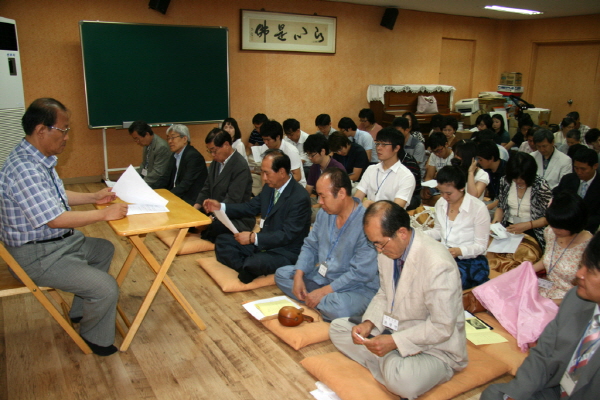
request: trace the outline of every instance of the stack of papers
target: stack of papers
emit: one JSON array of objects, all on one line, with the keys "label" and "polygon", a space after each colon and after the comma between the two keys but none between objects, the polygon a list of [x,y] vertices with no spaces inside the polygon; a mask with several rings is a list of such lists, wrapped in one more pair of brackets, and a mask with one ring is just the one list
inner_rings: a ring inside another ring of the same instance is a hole
[{"label": "stack of papers", "polygon": [[302,308],[295,303],[286,296],[277,296],[271,298],[259,300],[254,301],[243,304],[243,307],[254,317],[258,320],[261,320],[268,317],[277,316],[281,308],[285,306],[292,306],[298,308]]},{"label": "stack of papers", "polygon": [[120,199],[129,204],[127,215],[154,213],[170,212],[166,206],[169,201],[159,195],[145,182],[131,164],[114,185],[112,190]]},{"label": "stack of papers", "polygon": [[465,317],[465,330],[467,339],[476,345],[493,344],[507,342],[507,340],[499,334],[492,332],[492,328],[484,322],[467,311],[464,311]]}]

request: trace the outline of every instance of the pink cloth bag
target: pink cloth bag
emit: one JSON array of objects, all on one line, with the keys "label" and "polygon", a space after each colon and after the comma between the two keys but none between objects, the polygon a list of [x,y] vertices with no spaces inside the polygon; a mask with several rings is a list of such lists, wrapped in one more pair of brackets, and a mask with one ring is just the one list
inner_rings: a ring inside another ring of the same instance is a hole
[{"label": "pink cloth bag", "polygon": [[526,261],[516,268],[505,273],[473,289],[473,294],[482,304],[500,323],[508,332],[516,338],[519,348],[525,353],[528,349],[530,344],[537,340],[548,323],[555,318],[559,307],[551,300],[540,295],[538,291],[538,280],[531,262]]}]

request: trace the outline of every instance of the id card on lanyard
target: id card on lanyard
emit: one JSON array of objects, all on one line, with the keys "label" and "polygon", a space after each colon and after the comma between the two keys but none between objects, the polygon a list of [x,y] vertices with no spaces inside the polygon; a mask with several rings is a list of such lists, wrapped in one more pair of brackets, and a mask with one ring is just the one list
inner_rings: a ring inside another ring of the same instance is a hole
[{"label": "id card on lanyard", "polygon": [[[394,315],[394,307],[397,287],[401,278],[401,269],[399,274],[398,279],[394,279],[393,286],[393,296],[391,308],[390,312],[384,312],[382,320],[382,325],[386,328],[396,332],[399,328],[399,320]],[[411,234],[411,238],[409,244],[400,259],[394,260],[394,270],[402,267],[399,265],[400,261],[403,265],[408,255],[413,242],[415,233],[414,228]]]}]

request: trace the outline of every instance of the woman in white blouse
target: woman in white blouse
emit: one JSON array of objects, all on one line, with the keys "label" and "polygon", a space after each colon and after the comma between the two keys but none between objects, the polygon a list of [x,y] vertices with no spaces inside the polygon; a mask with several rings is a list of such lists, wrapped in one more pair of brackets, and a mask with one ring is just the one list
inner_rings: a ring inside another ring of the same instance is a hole
[{"label": "woman in white blouse", "polygon": [[238,125],[237,121],[233,118],[226,118],[221,125],[221,129],[222,129],[230,134],[232,138],[232,147],[242,155],[247,163],[248,161],[245,146],[241,139],[241,132]]},{"label": "woman in white blouse", "polygon": [[442,196],[435,206],[435,224],[432,230],[424,231],[431,237],[442,242],[457,262],[461,275],[463,290],[476,286],[488,280],[489,266],[485,254],[488,242],[490,223],[490,217],[486,205],[473,196],[465,192],[466,177],[462,169],[456,166],[445,166],[437,174],[438,189]]}]

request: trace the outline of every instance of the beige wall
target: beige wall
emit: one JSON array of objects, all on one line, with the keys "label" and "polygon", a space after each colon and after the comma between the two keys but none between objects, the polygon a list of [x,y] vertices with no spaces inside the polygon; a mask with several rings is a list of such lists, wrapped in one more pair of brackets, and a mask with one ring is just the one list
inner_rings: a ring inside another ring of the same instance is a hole
[{"label": "beige wall", "polygon": [[[393,32],[378,25],[384,8],[314,0],[276,1],[227,0],[172,0],[166,16],[147,8],[148,0],[66,0],[47,2],[31,0],[3,0],[0,4],[0,15],[17,21],[22,60],[26,103],[43,96],[52,96],[62,101],[71,109],[73,131],[68,148],[59,159],[58,171],[63,178],[98,176],[103,170],[101,130],[87,130],[84,87],[78,20],[217,26],[227,26],[230,32],[230,63],[231,115],[238,120],[246,140],[252,128],[251,119],[255,113],[262,112],[279,121],[292,117],[300,120],[303,131],[315,132],[314,119],[320,113],[330,113],[335,125],[342,116],[357,118],[358,111],[367,106],[366,93],[369,84],[440,83],[439,79],[442,38],[476,40],[471,96],[481,91],[494,90],[501,72],[507,70],[523,72],[527,83],[533,41],[549,37],[567,39],[600,38],[600,29],[593,16],[526,22],[513,22],[401,10]],[[337,53],[333,55],[294,53],[241,51],[239,41],[240,9],[263,9],[271,11],[337,16]],[[109,167],[122,167],[140,162],[141,150],[131,140],[126,130],[108,130]],[[203,138],[213,125],[190,126],[194,145],[206,155]],[[157,133],[164,137],[165,128],[158,128]]]}]

